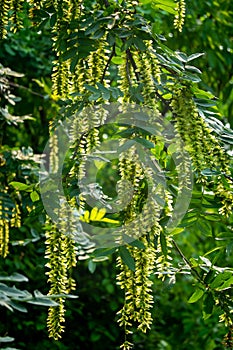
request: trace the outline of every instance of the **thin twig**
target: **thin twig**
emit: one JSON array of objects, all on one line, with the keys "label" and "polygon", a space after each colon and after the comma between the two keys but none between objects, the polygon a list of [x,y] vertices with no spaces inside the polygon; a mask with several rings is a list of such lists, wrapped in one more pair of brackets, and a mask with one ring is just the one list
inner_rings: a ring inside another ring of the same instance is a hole
[{"label": "thin twig", "polygon": [[129,85],[132,86],[132,82],[130,77],[130,73],[129,60],[127,56],[126,61],[126,72]]},{"label": "thin twig", "polygon": [[140,75],[139,75],[137,66],[130,50],[131,49],[128,49],[126,50],[127,56],[129,59],[132,65],[136,78],[139,83],[140,80]]},{"label": "thin twig", "polygon": [[46,96],[39,93],[35,92],[30,89],[26,87],[12,82],[8,82],[9,85],[13,87],[20,88],[26,90],[32,94],[40,97],[44,99],[45,97]]},{"label": "thin twig", "polygon": [[110,57],[109,55],[109,58],[105,67],[103,73],[101,80],[101,82],[102,84],[107,70],[111,61],[113,57],[114,55],[115,57],[115,44],[114,42],[113,47]]},{"label": "thin twig", "polygon": [[176,242],[172,239],[172,243],[175,248],[184,261],[190,268],[193,273],[201,284],[204,284],[206,287],[206,284],[205,284],[197,270],[193,267],[189,261],[185,256],[181,250],[178,246]]}]

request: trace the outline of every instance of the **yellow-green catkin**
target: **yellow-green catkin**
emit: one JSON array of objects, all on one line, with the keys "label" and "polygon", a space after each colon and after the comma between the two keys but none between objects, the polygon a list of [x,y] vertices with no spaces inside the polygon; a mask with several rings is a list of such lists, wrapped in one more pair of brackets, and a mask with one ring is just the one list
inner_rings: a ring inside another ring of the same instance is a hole
[{"label": "yellow-green catkin", "polygon": [[[72,269],[76,264],[76,251],[73,233],[75,230],[72,212],[72,207],[66,202],[61,202],[56,214],[57,214],[58,223],[54,225],[48,219],[46,235],[46,249],[45,256],[48,260],[46,266],[50,269],[47,273],[50,286],[49,295],[63,295],[67,294],[74,290],[76,285],[74,280],[72,277]],[[58,305],[54,307],[49,307],[47,321],[49,336],[56,340],[60,339],[64,330],[65,314],[65,297],[59,296],[55,300]],[[58,143],[57,135],[53,133],[52,127],[50,126],[50,167],[50,172],[55,173],[58,171],[59,164]]]},{"label": "yellow-green catkin", "polygon": [[[128,250],[135,262],[135,271],[133,271],[126,265],[121,256],[117,257],[117,266],[120,271],[117,277],[117,282],[124,291],[125,299],[122,309],[118,312],[119,318],[118,322],[125,332],[125,341],[122,345],[123,349],[131,348],[131,344],[128,340],[128,336],[132,333],[132,326],[136,324],[140,331],[145,332],[149,329],[152,321],[151,310],[153,303],[152,288],[152,282],[150,278],[155,266],[156,251],[154,244],[154,236],[159,233],[160,228],[158,223],[160,210],[159,206],[153,207],[154,200],[146,199],[146,203],[143,206],[143,216],[141,221],[140,217],[141,216],[138,199],[142,197],[142,192],[140,187],[141,181],[146,175],[149,182],[151,174],[146,168],[142,170],[138,155],[132,146],[125,154],[120,154],[119,164],[121,179],[118,188],[118,197],[124,201],[126,181],[130,181],[133,188],[133,195],[125,210],[125,223],[124,234],[134,238],[139,239],[145,248],[141,249],[127,245]],[[124,204],[121,200],[121,205]],[[155,190],[151,188],[152,192]]]},{"label": "yellow-green catkin", "polygon": [[77,263],[75,242],[73,233],[76,231],[75,219],[73,215],[72,203],[70,201],[67,203],[62,203],[60,210],[59,223],[58,228],[60,233],[64,235],[64,242],[66,261],[67,280],[66,287],[66,292],[69,293],[76,288],[76,284],[74,279],[72,277],[72,271],[73,267],[75,267]]},{"label": "yellow-green catkin", "polygon": [[[155,200],[155,193],[163,198],[163,190],[160,184],[155,185],[152,170],[148,168],[145,164],[141,164],[140,160],[136,147],[131,147],[126,151],[121,153],[119,157],[119,173],[121,178],[118,184],[118,201],[120,206],[125,208],[125,219],[124,234],[139,239],[144,246],[144,250],[127,245],[127,248],[135,263],[135,270],[133,271],[126,265],[121,256],[117,257],[117,264],[119,271],[117,278],[117,282],[124,292],[125,298],[123,307],[118,313],[120,326],[124,329],[125,335],[125,340],[121,347],[123,349],[131,349],[132,345],[128,338],[132,331],[132,327],[136,325],[140,331],[145,332],[149,329],[152,322],[151,309],[153,305],[152,282],[150,278],[154,270],[156,263],[156,257],[155,236],[159,236],[161,229],[159,223],[160,207]],[[132,56],[125,54],[124,61],[119,70],[121,90],[124,94],[121,101],[125,103],[127,108],[127,103],[132,103],[132,98],[130,92],[130,87],[135,86],[141,82],[143,87],[142,93],[143,101],[143,105],[147,106],[151,112],[147,115],[155,121],[159,116],[154,79],[159,80],[160,74],[160,70],[155,57],[153,57],[151,43],[147,43],[151,50],[150,54],[138,52],[133,52]],[[147,181],[149,196],[144,195],[144,190],[141,186],[143,181]],[[168,207],[170,211],[170,197]],[[132,139],[136,136],[132,134]],[[127,190],[128,184],[130,188]]]},{"label": "yellow-green catkin", "polygon": [[13,227],[17,228],[21,227],[21,213],[19,205],[16,202],[15,206],[12,211],[12,216],[10,222],[10,226]]},{"label": "yellow-green catkin", "polygon": [[7,33],[6,27],[8,23],[8,14],[12,4],[11,0],[1,0],[0,3],[0,15],[1,13],[0,20],[0,39],[5,38],[5,37]]},{"label": "yellow-green catkin", "polygon": [[[107,53],[105,47],[106,44],[104,40],[99,40],[98,44],[98,48],[96,51],[92,51],[89,56],[87,60],[88,67],[87,78],[87,82],[89,85],[96,86],[96,83],[101,81],[102,79],[104,70],[107,63],[108,58]],[[107,83],[105,78],[104,82]]]},{"label": "yellow-green catkin", "polygon": [[220,213],[227,216],[231,214],[233,206],[233,182],[230,176],[230,163],[228,155],[217,139],[208,125],[200,115],[194,102],[192,92],[189,86],[177,86],[173,91],[173,99],[171,105],[173,110],[175,122],[175,127],[178,133],[181,137],[187,150],[191,156],[194,169],[198,175],[199,181],[206,182],[205,178],[201,172],[205,169],[217,170],[222,173],[214,179],[215,193],[218,195],[222,202],[222,206],[219,210]]},{"label": "yellow-green catkin", "polygon": [[177,0],[175,10],[176,12],[174,20],[174,27],[180,31],[181,33],[184,23],[185,17],[186,5],[185,0]]},{"label": "yellow-green catkin", "polygon": [[25,1],[23,0],[12,0],[11,9],[12,15],[11,13],[10,21],[12,21],[15,27],[14,30],[17,30],[23,27],[23,18],[22,14],[23,6],[25,3]]},{"label": "yellow-green catkin", "polygon": [[154,245],[153,236],[152,240],[148,240],[145,236],[140,239],[146,249],[137,249],[134,254],[135,264],[135,275],[136,293],[135,303],[136,309],[135,320],[138,325],[137,329],[145,333],[149,330],[152,322],[153,321],[151,313],[151,309],[153,305],[153,300],[152,287],[153,283],[150,278],[154,272],[156,255],[156,251]]},{"label": "yellow-green catkin", "polygon": [[130,90],[129,88],[136,85],[136,80],[134,74],[132,65],[130,63],[129,58],[125,53],[122,54],[123,62],[119,67],[119,77],[120,75],[119,82],[119,87],[123,94],[123,97],[120,98],[120,102],[126,104],[132,102],[131,97]]},{"label": "yellow-green catkin", "polygon": [[139,1],[135,0],[130,0],[126,2],[126,5],[128,9],[135,10],[135,7],[139,5]]},{"label": "yellow-green catkin", "polygon": [[8,198],[7,192],[8,194],[9,189],[7,186],[2,192],[3,196],[2,197],[3,199],[0,199],[0,257],[1,255],[5,259],[9,252],[10,227],[20,228],[21,224],[21,213],[19,205],[15,202],[13,208],[9,207],[9,205],[6,200],[6,203],[4,200],[5,197]]},{"label": "yellow-green catkin", "polygon": [[[158,109],[158,107],[156,99],[156,89],[154,81],[153,77],[154,78],[158,78],[159,74],[159,66],[157,65],[157,61],[155,57],[152,57],[152,55],[149,51],[147,52],[141,52],[135,53],[134,57],[137,68],[137,71],[140,78],[140,81],[143,85],[142,95],[144,99],[144,105],[147,106],[155,111],[159,114]],[[151,43],[147,44],[151,46]],[[157,75],[154,77],[152,76]]]},{"label": "yellow-green catkin", "polygon": [[[48,281],[50,284],[50,288],[49,295],[63,295],[70,293],[77,286],[72,276],[72,267],[76,266],[76,251],[74,238],[72,233],[74,229],[73,225],[71,208],[67,207],[65,202],[58,211],[58,226],[48,223],[48,229],[46,233],[46,251],[45,256],[48,260],[46,266],[50,270],[46,273],[48,276]],[[64,330],[65,314],[65,297],[59,296],[55,300],[58,304],[58,306],[52,307],[49,308],[47,322],[48,326],[49,336],[57,340],[62,337],[60,336]]]},{"label": "yellow-green catkin", "polygon": [[49,155],[49,168],[51,173],[57,173],[59,167],[58,142],[58,137],[56,133],[52,130],[52,124],[50,124],[49,127],[50,136],[49,141],[50,152]]},{"label": "yellow-green catkin", "polygon": [[[106,112],[103,107],[95,108],[94,106],[96,102],[87,97],[91,97],[91,92],[86,88],[86,84],[93,87],[98,88],[97,83],[101,81],[106,88],[110,85],[107,79],[106,80],[107,70],[105,73],[105,79],[102,81],[104,71],[107,64],[106,45],[105,40],[101,39],[98,43],[98,48],[95,52],[91,52],[85,60],[81,59],[77,64],[73,78],[73,90],[78,93],[76,99],[81,101],[83,99],[83,95],[86,95],[85,99],[85,106],[82,111],[76,114],[73,122],[72,131],[71,129],[73,146],[75,148],[74,161],[74,166],[71,170],[70,175],[74,176],[80,180],[84,178],[86,173],[85,171],[86,161],[88,157],[100,144],[99,131],[99,127],[104,123]],[[103,101],[103,98],[99,98],[98,102]]]},{"label": "yellow-green catkin", "polygon": [[[143,99],[143,109],[147,108],[148,122],[150,122],[154,127],[157,131],[161,130],[161,126],[163,125],[163,120],[160,121],[161,115],[158,105],[158,101],[157,90],[155,82],[160,82],[160,78],[161,72],[159,63],[156,57],[153,52],[153,47],[151,41],[146,41],[147,50],[144,52],[137,52],[134,54],[134,58],[136,66],[137,77],[138,77],[140,83],[142,83],[142,92],[141,92]],[[156,144],[158,140],[156,135],[151,134],[147,136],[147,139],[155,143]]]},{"label": "yellow-green catkin", "polygon": [[0,256],[2,256],[4,258],[8,255],[9,251],[9,221],[5,218],[3,216],[3,204],[1,201],[0,206]]},{"label": "yellow-green catkin", "polygon": [[53,83],[52,92],[53,99],[57,100],[61,98],[66,98],[68,95],[70,90],[69,85],[69,62],[67,61],[63,61],[58,57],[56,61],[55,60],[53,65],[52,80]]},{"label": "yellow-green catkin", "polygon": [[186,86],[173,90],[173,99],[171,103],[175,117],[176,128],[192,157],[195,170],[199,172],[207,167],[214,169],[219,168],[219,170],[229,173],[228,161],[229,161],[225,151],[220,145],[218,141],[212,133],[211,130],[199,114],[196,106],[193,100],[192,91]]},{"label": "yellow-green catkin", "polygon": [[[52,82],[53,82],[52,93],[53,98],[56,100],[60,98],[63,99],[68,97],[73,90],[73,80],[74,74],[71,74],[70,69],[71,60],[69,59],[66,60],[62,59],[63,50],[64,50],[60,44],[60,42],[65,40],[63,36],[71,34],[68,28],[71,21],[78,18],[82,13],[82,5],[81,1],[75,0],[65,0],[63,1],[53,1],[53,5],[56,11],[57,18],[52,30],[53,46],[54,53],[56,54],[56,58],[53,65]],[[74,32],[78,30],[77,28]]]},{"label": "yellow-green catkin", "polygon": [[117,276],[117,283],[124,292],[125,297],[124,304],[121,310],[117,313],[119,317],[118,321],[120,326],[124,329],[125,335],[125,341],[122,345],[123,349],[131,348],[132,344],[128,340],[129,335],[132,334],[132,327],[136,325],[139,330],[145,333],[150,329],[152,321],[151,309],[153,305],[153,300],[152,287],[153,283],[150,278],[154,271],[156,256],[156,250],[154,244],[154,236],[152,235],[150,240],[146,235],[140,238],[141,243],[144,245],[144,249],[140,249],[135,247],[126,246],[135,262],[135,270],[133,271],[126,265],[119,255],[117,259],[117,266],[121,272]]},{"label": "yellow-green catkin", "polygon": [[[45,258],[50,261],[45,265],[50,269],[45,273],[49,276],[48,280],[50,287],[49,295],[67,294],[67,276],[66,259],[65,252],[66,248],[65,241],[65,235],[60,233],[57,228],[53,225],[49,228],[45,234],[46,238],[46,249]],[[48,311],[47,325],[48,325],[49,336],[57,340],[62,337],[60,336],[64,330],[65,314],[64,298],[59,297],[55,300],[58,304],[58,306],[50,307]]]}]

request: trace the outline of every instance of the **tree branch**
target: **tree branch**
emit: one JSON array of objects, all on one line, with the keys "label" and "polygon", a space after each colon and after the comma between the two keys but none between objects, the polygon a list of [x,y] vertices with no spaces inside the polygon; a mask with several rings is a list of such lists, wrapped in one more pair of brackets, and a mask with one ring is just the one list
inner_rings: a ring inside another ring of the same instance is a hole
[{"label": "tree branch", "polygon": [[194,276],[195,276],[200,283],[205,285],[206,287],[206,285],[202,279],[198,271],[193,267],[189,261],[185,256],[181,250],[178,246],[176,242],[172,239],[172,243],[175,248],[181,257],[184,261],[190,268],[193,275]]},{"label": "tree branch", "polygon": [[11,82],[8,82],[9,85],[13,87],[20,88],[26,90],[32,94],[40,97],[44,99],[45,97],[46,96],[39,93],[33,91],[27,87]]},{"label": "tree branch", "polygon": [[130,50],[131,49],[127,49],[126,52],[128,58],[132,65],[136,78],[139,83],[140,80],[140,74],[138,72],[137,66]]},{"label": "tree branch", "polygon": [[114,55],[115,57],[115,44],[114,42],[113,47],[110,57],[109,55],[109,58],[103,72],[101,80],[101,82],[102,84],[107,70],[111,61],[113,57]]}]

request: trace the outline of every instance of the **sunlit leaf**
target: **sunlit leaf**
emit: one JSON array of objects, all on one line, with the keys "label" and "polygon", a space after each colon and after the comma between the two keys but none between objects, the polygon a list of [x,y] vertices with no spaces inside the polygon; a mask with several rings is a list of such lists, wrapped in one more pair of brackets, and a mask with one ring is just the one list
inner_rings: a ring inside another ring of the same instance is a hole
[{"label": "sunlit leaf", "polygon": [[191,296],[188,301],[190,303],[194,303],[196,302],[203,296],[204,292],[203,290],[198,288],[198,289],[195,290],[195,291]]}]

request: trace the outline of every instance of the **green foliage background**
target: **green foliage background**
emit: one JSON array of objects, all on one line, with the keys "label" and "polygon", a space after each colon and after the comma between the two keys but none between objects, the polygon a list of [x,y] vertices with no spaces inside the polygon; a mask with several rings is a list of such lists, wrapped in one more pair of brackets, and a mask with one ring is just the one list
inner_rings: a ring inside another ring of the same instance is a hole
[{"label": "green foliage background", "polygon": [[[66,331],[61,342],[48,339],[46,326],[47,308],[34,305],[27,306],[29,313],[22,313],[16,310],[12,312],[1,306],[0,321],[0,335],[15,337],[14,341],[10,343],[12,348],[23,349],[67,350],[72,349],[82,350],[117,349],[122,340],[122,335],[116,322],[116,312],[120,307],[123,297],[120,290],[115,284],[115,255],[103,263],[98,263],[92,274],[87,262],[79,261],[75,275],[78,286],[78,299],[67,300],[67,316]],[[189,1],[187,3],[187,13],[185,26],[182,34],[175,31],[172,24],[170,15],[154,6],[152,1],[142,1],[141,11],[154,23],[154,30],[168,38],[167,44],[171,49],[184,51],[188,54],[204,52],[206,56],[198,58],[198,66],[203,72],[203,86],[214,93],[219,99],[219,104],[224,120],[233,126],[233,85],[233,48],[232,25],[233,6],[231,1]],[[50,50],[51,44],[47,28],[43,26],[38,32],[29,28],[25,18],[24,28],[16,33],[11,33],[1,42],[0,61],[4,66],[24,74],[22,78],[10,77],[12,91],[22,99],[15,105],[9,108],[13,115],[31,115],[34,120],[28,120],[16,126],[4,124],[1,131],[2,135],[3,153],[7,159],[8,150],[31,147],[35,153],[41,153],[48,138],[48,123],[53,118],[54,106],[50,98],[51,90],[50,77],[53,57]],[[155,303],[153,314],[155,320],[150,333],[143,336],[134,335],[135,349],[157,350],[185,350],[189,348],[197,350],[219,350],[224,348],[221,342],[226,330],[218,321],[218,312],[204,321],[202,317],[202,301],[190,305],[187,301],[195,290],[189,277],[180,275],[175,285],[156,280],[153,288]],[[48,291],[45,274],[43,217],[38,218],[36,210],[33,210],[29,217],[25,209],[23,220],[23,225],[19,230],[15,230],[9,259],[0,261],[0,272],[9,275],[16,271],[28,277],[29,282],[15,283],[17,287],[32,292],[37,289],[45,295]],[[203,253],[216,247],[212,237],[212,232],[221,233],[223,228],[217,221],[200,221],[190,222],[185,233],[180,236],[178,242],[186,254],[195,258]],[[232,255],[233,242],[230,228],[225,234],[225,248],[227,252],[227,261],[222,260],[222,266],[233,266]],[[17,181],[22,180],[22,171],[23,165],[21,160],[13,162],[9,160],[9,172],[17,172]],[[191,204],[196,205],[199,198],[197,185],[196,193]],[[25,205],[32,205],[25,194]],[[4,185],[4,177],[10,174],[1,174],[1,179]],[[0,348],[4,348],[6,344],[0,342]]]}]

